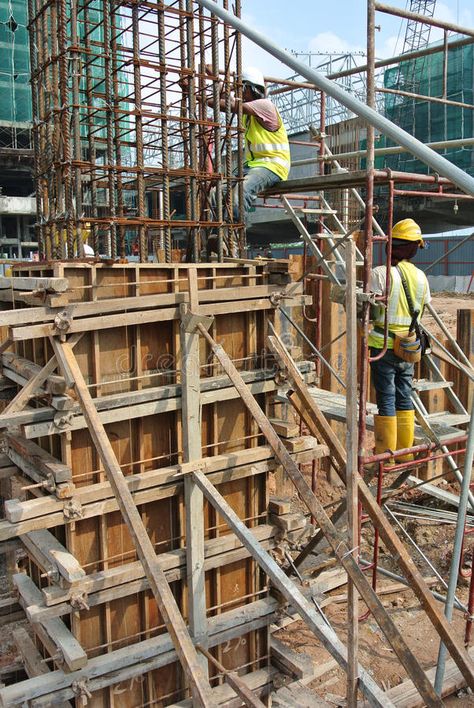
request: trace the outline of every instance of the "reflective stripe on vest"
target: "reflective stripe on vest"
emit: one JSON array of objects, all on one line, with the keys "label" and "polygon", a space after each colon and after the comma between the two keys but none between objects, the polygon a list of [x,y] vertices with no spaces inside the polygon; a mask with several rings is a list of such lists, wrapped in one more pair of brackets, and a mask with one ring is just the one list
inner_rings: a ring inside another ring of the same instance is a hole
[{"label": "reflective stripe on vest", "polygon": [[245,130],[245,162],[247,166],[252,167],[262,166],[275,173],[280,179],[285,180],[287,177],[291,166],[289,145],[286,130],[277,109],[279,123],[279,127],[277,131],[271,132],[264,128],[253,115],[243,115],[243,123]]},{"label": "reflective stripe on vest", "polygon": [[[388,308],[388,326],[390,330],[394,326],[402,327],[408,330],[412,320],[400,275],[397,268],[391,267],[391,284]],[[423,313],[426,292],[426,275],[412,264],[403,261],[398,264],[405,277],[415,310],[419,312],[418,321]],[[369,346],[383,346],[384,338],[382,334],[372,330],[369,337]],[[378,308],[377,317],[373,324],[383,329],[384,325],[383,308]],[[393,346],[392,342],[389,348]]]}]

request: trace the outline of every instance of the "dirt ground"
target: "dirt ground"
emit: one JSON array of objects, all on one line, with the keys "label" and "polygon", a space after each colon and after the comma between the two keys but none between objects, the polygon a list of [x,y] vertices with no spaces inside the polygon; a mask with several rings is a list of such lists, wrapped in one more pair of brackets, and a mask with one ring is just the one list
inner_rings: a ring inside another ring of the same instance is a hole
[{"label": "dirt ground", "polygon": [[[436,665],[440,639],[412,590],[398,590],[394,593],[379,595],[382,603],[422,667],[428,669]],[[387,690],[399,684],[408,677],[372,616],[359,623],[359,661],[383,689]],[[448,582],[455,526],[441,524],[437,521],[409,519],[402,521],[403,525],[445,581]],[[306,625],[300,620],[277,632],[276,636],[294,650],[309,655],[318,666],[330,661],[331,656],[320,644]],[[345,706],[346,682],[346,673],[340,668],[335,666],[307,685],[330,705]],[[324,607],[324,613],[341,640],[346,644],[347,636],[347,603],[338,601]],[[328,483],[325,472],[320,471],[317,480],[317,495],[321,502],[326,505],[340,496],[341,492]],[[444,700],[447,706],[455,705],[461,708],[474,705],[474,697],[467,688]],[[374,537],[372,525],[366,524],[362,533],[361,551],[364,558],[371,558]],[[419,491],[409,491],[403,495],[403,500],[443,508],[438,502]],[[463,644],[466,624],[463,613],[455,608],[452,624],[456,638]],[[379,560],[381,566],[397,574],[402,573],[382,544]],[[412,548],[412,557],[425,578],[434,578],[434,573]],[[457,595],[460,601],[467,605],[468,599],[468,580],[462,580],[458,586]],[[347,585],[343,585],[326,594],[340,600],[347,591]],[[309,562],[304,567],[306,576],[318,577],[318,570]],[[396,582],[383,576],[377,585],[378,589],[387,588]],[[472,565],[472,541],[466,557],[466,568]],[[444,595],[443,585],[439,582],[430,586]],[[301,502],[294,496],[293,503],[297,509],[302,510]],[[366,605],[360,600],[360,617],[366,612]],[[456,485],[446,485],[446,489],[456,493]],[[310,469],[305,472],[310,483]],[[322,564],[322,554],[316,558]],[[470,646],[474,640],[474,626]]]},{"label": "dirt ground", "polygon": [[[467,295],[463,295],[447,293],[434,293],[432,296],[432,305],[443,322],[443,323],[453,336],[456,337],[457,309],[474,309],[474,293]],[[435,335],[440,334],[444,340],[445,336],[441,331],[438,325],[430,314],[426,311],[423,317],[423,322],[429,330],[433,330]]]}]

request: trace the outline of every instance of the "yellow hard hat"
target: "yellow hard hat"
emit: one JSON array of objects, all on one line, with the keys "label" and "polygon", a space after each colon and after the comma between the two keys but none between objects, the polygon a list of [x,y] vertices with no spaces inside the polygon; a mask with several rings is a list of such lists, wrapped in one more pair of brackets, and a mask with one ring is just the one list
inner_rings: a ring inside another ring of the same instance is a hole
[{"label": "yellow hard hat", "polygon": [[392,233],[392,238],[414,242],[419,242],[420,247],[424,248],[424,242],[422,238],[421,228],[413,219],[407,218],[398,222],[393,226]]}]

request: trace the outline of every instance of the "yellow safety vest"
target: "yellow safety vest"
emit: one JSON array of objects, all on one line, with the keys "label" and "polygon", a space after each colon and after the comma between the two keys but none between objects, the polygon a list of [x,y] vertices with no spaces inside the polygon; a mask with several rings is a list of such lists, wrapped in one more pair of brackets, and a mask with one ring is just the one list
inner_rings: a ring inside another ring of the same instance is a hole
[{"label": "yellow safety vest", "polygon": [[[388,323],[389,331],[403,336],[407,333],[412,319],[401,279],[397,268],[391,267],[391,278],[390,295],[388,303]],[[401,261],[398,265],[405,277],[415,310],[420,312],[418,319],[421,318],[425,304],[427,289],[427,279],[424,273],[409,261]],[[383,348],[384,335],[373,330],[369,334],[368,343],[370,347]],[[373,326],[383,329],[384,325],[384,307],[375,307],[375,316],[372,322]],[[387,348],[393,350],[393,338],[388,337]]]},{"label": "yellow safety vest", "polygon": [[279,124],[278,130],[274,132],[269,131],[262,126],[254,116],[245,114],[243,116],[243,125],[245,129],[245,165],[249,167],[264,167],[270,170],[283,180],[287,179],[290,168],[290,152],[287,133],[280,115],[277,109]]}]

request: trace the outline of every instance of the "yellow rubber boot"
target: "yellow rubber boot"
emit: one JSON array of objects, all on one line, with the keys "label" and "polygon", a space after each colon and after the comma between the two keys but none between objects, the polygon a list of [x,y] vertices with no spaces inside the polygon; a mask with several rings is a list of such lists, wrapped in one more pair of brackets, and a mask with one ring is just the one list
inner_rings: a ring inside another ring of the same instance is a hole
[{"label": "yellow rubber boot", "polygon": [[[375,454],[380,454],[387,451],[392,451],[396,450],[397,440],[397,420],[396,416],[386,416],[374,415],[375,450]],[[389,466],[394,464],[393,460],[390,460],[385,463],[385,466]]]},{"label": "yellow rubber boot", "polygon": [[[412,447],[414,442],[415,416],[415,410],[404,410],[402,411],[396,411],[397,429],[397,441],[396,450]],[[411,453],[397,458],[397,461],[402,462],[412,461],[415,457]]]}]

